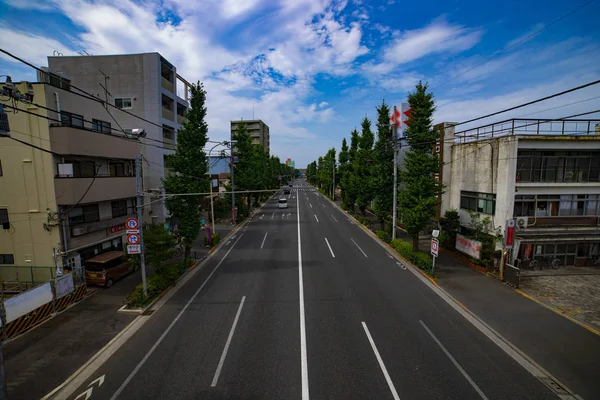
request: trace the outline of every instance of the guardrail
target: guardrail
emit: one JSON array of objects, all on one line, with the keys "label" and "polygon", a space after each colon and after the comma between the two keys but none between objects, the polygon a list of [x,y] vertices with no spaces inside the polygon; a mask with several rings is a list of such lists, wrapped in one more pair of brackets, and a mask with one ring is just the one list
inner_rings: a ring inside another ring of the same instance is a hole
[{"label": "guardrail", "polygon": [[513,265],[506,263],[504,266],[504,272],[503,281],[510,286],[515,288],[519,288],[520,280],[520,269]]}]

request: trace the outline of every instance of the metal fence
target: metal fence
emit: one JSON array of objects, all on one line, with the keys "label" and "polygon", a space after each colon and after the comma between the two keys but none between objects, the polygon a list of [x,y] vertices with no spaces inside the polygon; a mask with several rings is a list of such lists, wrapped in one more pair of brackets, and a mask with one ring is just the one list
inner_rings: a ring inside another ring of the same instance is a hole
[{"label": "metal fence", "polygon": [[512,264],[505,263],[504,267],[504,271],[503,280],[506,284],[515,288],[519,288],[520,278],[520,269]]}]

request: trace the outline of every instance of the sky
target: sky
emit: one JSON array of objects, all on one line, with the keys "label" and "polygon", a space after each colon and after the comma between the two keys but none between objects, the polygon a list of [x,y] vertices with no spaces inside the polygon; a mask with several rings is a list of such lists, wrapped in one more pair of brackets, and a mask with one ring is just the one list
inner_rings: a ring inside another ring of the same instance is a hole
[{"label": "sky", "polygon": [[[383,100],[390,106],[402,104],[419,80],[427,82],[436,100],[435,122],[460,122],[600,79],[600,0],[506,0],[502,2],[463,1],[329,0],[0,0],[0,47],[38,66],[47,66],[47,57],[57,51],[64,55],[77,55],[84,51],[92,55],[157,52],[166,57],[189,82],[202,81],[206,90],[210,140],[227,140],[230,120],[260,118],[271,128],[271,153],[283,159],[292,158],[300,169],[342,142],[365,116],[376,120],[376,108]],[[465,128],[511,118],[559,118],[600,108],[600,84],[542,103],[471,124]],[[0,75],[10,75],[14,81],[35,80],[34,70],[3,55],[0,59]]]}]

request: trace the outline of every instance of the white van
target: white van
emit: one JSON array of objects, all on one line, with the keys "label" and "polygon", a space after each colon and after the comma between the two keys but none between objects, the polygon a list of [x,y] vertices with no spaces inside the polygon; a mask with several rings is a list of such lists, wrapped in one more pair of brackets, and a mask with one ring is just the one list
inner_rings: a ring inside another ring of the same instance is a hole
[{"label": "white van", "polygon": [[286,208],[288,207],[287,203],[287,199],[283,198],[280,198],[278,202],[278,208]]}]

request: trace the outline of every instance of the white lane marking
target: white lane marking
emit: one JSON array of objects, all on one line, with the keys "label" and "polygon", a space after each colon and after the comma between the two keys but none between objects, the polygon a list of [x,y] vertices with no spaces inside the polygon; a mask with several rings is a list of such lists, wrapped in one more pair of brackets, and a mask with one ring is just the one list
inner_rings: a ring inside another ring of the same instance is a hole
[{"label": "white lane marking", "polygon": [[368,339],[374,352],[380,367],[382,371],[387,382],[394,399],[397,400],[401,400],[396,390],[383,361],[377,348],[367,327],[365,322],[363,320],[362,325]]},{"label": "white lane marking", "polygon": [[454,358],[438,339],[422,320],[419,321],[424,328],[429,334],[436,343],[443,351],[446,355],[465,378],[471,385],[480,396],[483,400],[489,400],[486,396],[476,383],[475,383],[467,373]]},{"label": "white lane marking", "polygon": [[365,253],[355,241],[352,237],[351,240],[364,256],[366,258],[368,258],[367,254]]},{"label": "white lane marking", "polygon": [[335,256],[334,252],[333,252],[331,247],[329,243],[327,238],[325,238],[326,243],[330,251],[333,258],[335,258]]},{"label": "white lane marking", "polygon": [[271,218],[272,219],[273,219],[275,214],[274,211]]},{"label": "white lane marking", "polygon": [[228,337],[220,359],[212,382],[210,387],[216,387],[227,353],[232,340],[233,335],[239,319],[246,297],[247,296],[243,296],[235,317]]},{"label": "white lane marking", "polygon": [[309,205],[312,209],[312,204],[310,203],[309,204]]},{"label": "white lane marking", "polygon": [[109,400],[116,400],[122,392],[131,381],[154,352],[190,305],[196,298],[213,275],[232,250],[243,235],[242,233],[227,252],[223,258],[219,262],[215,268],[188,301],[183,308],[151,348],[137,365],[127,378],[117,390]]},{"label": "white lane marking", "polygon": [[407,269],[405,265],[403,263],[396,261],[396,263],[401,269],[405,270]]},{"label": "white lane marking", "polygon": [[297,222],[298,244],[298,261],[299,287],[300,331],[301,359],[301,371],[302,393],[302,400],[309,400],[309,391],[307,357],[306,332],[305,318],[304,295],[302,261],[301,240],[300,217],[300,213],[299,198],[297,198]]},{"label": "white lane marking", "polygon": [[317,217],[315,213],[314,216],[317,222],[319,222],[318,218]]},{"label": "white lane marking", "polygon": [[330,214],[331,216],[335,221],[336,223],[340,222],[332,215],[334,214]]},{"label": "white lane marking", "polygon": [[261,245],[261,249],[263,249],[264,244],[266,240],[268,233],[269,232],[266,232]]}]

